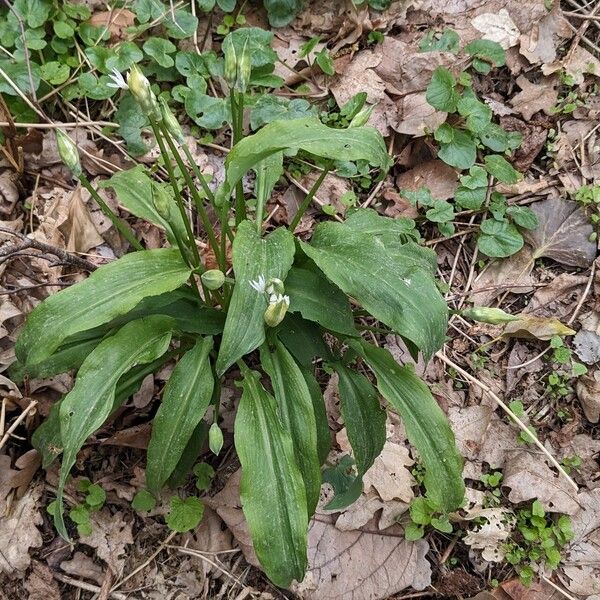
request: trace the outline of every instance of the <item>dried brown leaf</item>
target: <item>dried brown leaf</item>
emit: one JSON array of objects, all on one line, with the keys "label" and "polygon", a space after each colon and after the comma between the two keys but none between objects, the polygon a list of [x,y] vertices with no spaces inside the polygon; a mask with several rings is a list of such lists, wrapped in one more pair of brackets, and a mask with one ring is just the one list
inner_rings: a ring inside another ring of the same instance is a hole
[{"label": "dried brown leaf", "polygon": [[458,186],[458,173],[452,168],[440,160],[436,159],[420,163],[413,168],[400,174],[396,179],[396,185],[400,190],[407,189],[405,190],[415,191],[422,187],[429,188],[433,197],[439,200],[446,200],[453,197]]},{"label": "dried brown leaf", "polygon": [[42,546],[42,537],[36,526],[41,524],[43,520],[38,504],[43,488],[42,484],[30,488],[24,496],[12,504],[7,514],[0,516],[0,573],[6,573],[11,576],[23,571],[29,566],[31,559],[29,549]]},{"label": "dried brown leaf", "polygon": [[133,544],[132,529],[132,524],[126,522],[123,518],[123,513],[119,512],[112,514],[108,508],[104,508],[101,512],[91,514],[92,532],[89,536],[84,536],[80,538],[81,543],[95,548],[98,557],[104,560],[114,575],[121,576],[126,560],[124,556],[128,545]]},{"label": "dried brown leaf", "polygon": [[600,420],[600,370],[597,369],[589,373],[578,378],[576,385],[576,392],[586,418],[592,423],[598,423]]},{"label": "dried brown leaf", "polygon": [[89,23],[95,27],[107,28],[110,33],[113,40],[118,39],[125,39],[128,28],[134,25],[135,19],[135,14],[131,11],[123,8],[120,8],[108,11],[97,12],[89,19]]},{"label": "dried brown leaf", "polygon": [[540,225],[534,230],[529,230],[524,232],[525,241],[533,247],[535,258],[547,257],[567,266],[589,267],[596,256],[596,246],[589,238],[593,232],[593,228],[584,212],[577,203],[559,198],[550,198],[531,205],[531,209],[536,213]]},{"label": "dried brown leaf", "polygon": [[546,115],[551,115],[551,110],[556,104],[558,97],[557,78],[543,78],[539,84],[532,83],[524,76],[522,75],[515,79],[522,91],[515,95],[510,102],[515,109],[522,114],[526,121],[529,121],[536,112],[543,111]]},{"label": "dried brown leaf", "polygon": [[482,558],[489,562],[500,562],[504,559],[505,553],[503,546],[514,528],[515,522],[514,513],[509,509],[501,507],[495,508],[479,508],[478,507],[466,511],[465,519],[468,521],[476,519],[485,519],[484,523],[476,526],[469,530],[463,541],[472,548],[481,551]]},{"label": "dried brown leaf", "polygon": [[101,585],[103,581],[105,573],[105,570],[97,564],[88,556],[82,552],[78,551],[74,554],[72,559],[63,561],[60,564],[60,568],[66,573],[75,577],[91,580]]},{"label": "dried brown leaf", "polygon": [[505,50],[517,44],[519,40],[520,32],[507,10],[503,7],[500,11],[480,14],[472,19],[471,23],[473,27],[483,34],[482,38],[498,42]]},{"label": "dried brown leaf", "polygon": [[431,582],[431,568],[425,557],[429,549],[427,542],[422,540],[412,543],[405,540],[400,526],[388,529],[383,536],[374,526],[358,531],[341,531],[335,527],[332,516],[317,514],[309,529],[309,568],[303,582],[294,586],[293,591],[303,600],[382,600],[410,586],[417,590],[424,590]]},{"label": "dried brown leaf", "polygon": [[556,336],[561,336],[561,337],[574,335],[575,331],[561,323],[558,319],[546,317],[536,317],[523,314],[518,321],[512,321],[506,324],[502,335],[505,337],[527,339],[535,339],[547,341]]},{"label": "dried brown leaf", "polygon": [[536,452],[521,451],[510,455],[504,467],[503,487],[511,488],[508,497],[511,502],[518,503],[536,499],[540,502],[546,511],[562,513],[570,515],[576,514],[580,508],[576,493],[563,475],[554,472],[547,464],[543,456]]},{"label": "dried brown leaf", "polygon": [[24,587],[29,594],[28,600],[61,600],[61,593],[57,582],[54,578],[51,570],[45,564],[35,561],[31,572],[24,583]]},{"label": "dried brown leaf", "polygon": [[399,133],[414,136],[422,136],[426,135],[426,130],[433,131],[445,121],[447,117],[447,113],[435,110],[426,100],[425,93],[415,93],[407,95],[399,100],[399,107],[400,117],[398,123],[392,126]]}]

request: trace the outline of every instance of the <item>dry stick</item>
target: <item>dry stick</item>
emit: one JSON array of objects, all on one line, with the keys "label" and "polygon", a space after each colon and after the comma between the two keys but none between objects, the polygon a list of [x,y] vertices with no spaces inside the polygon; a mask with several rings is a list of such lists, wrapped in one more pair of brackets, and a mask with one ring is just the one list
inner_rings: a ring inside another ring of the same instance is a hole
[{"label": "dry stick", "polygon": [[[59,581],[86,591],[96,593],[100,593],[101,589],[99,586],[87,583],[61,574],[57,572],[53,572],[53,577]],[[118,592],[110,592],[108,596],[117,600],[135,600],[131,595]]]},{"label": "dry stick", "polygon": [[208,563],[212,566],[216,568],[243,588],[247,587],[242,581],[230,573],[225,569],[217,563],[211,560],[202,553],[182,546],[168,546],[171,548],[175,549],[184,554],[200,558]]},{"label": "dry stick", "polygon": [[574,322],[578,315],[589,293],[594,279],[595,271],[595,263],[592,263],[590,276],[587,283],[583,293],[574,310],[573,314],[567,322],[569,326]]},{"label": "dry stick", "polygon": [[434,355],[447,365],[454,369],[469,381],[487,393],[526,434],[531,437],[534,443],[540,450],[550,461],[555,468],[564,476],[572,487],[578,492],[579,489],[577,485],[560,464],[549,452],[538,439],[506,404],[484,383],[463,369],[439,351]]},{"label": "dry stick", "polygon": [[569,600],[577,600],[575,597],[569,594],[564,590],[560,587],[554,583],[548,578],[544,575],[541,576],[543,580],[557,591],[563,596]]},{"label": "dry stick", "polygon": [[169,535],[143,564],[138,567],[128,575],[111,587],[110,591],[111,593],[120,587],[127,581],[149,565],[168,544],[178,532],[172,531]]},{"label": "dry stick", "polygon": [[0,127],[6,127],[12,125],[18,128],[41,129],[74,128],[80,126],[97,126],[118,128],[120,125],[107,121],[80,121],[82,122],[68,123],[27,123],[17,122],[13,123],[5,122],[0,122]]},{"label": "dry stick", "polygon": [[32,409],[34,409],[38,402],[34,400],[32,400],[27,407],[17,419],[13,423],[5,433],[0,442],[0,449],[3,448],[6,443],[10,437],[11,434],[29,414]]}]

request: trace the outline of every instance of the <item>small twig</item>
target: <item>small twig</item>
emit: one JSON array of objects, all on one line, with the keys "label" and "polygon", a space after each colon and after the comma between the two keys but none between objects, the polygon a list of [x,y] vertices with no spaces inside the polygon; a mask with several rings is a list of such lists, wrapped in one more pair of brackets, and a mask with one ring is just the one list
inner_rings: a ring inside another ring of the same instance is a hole
[{"label": "small twig", "polygon": [[135,569],[128,575],[124,578],[117,582],[110,590],[111,593],[120,587],[127,581],[149,565],[163,549],[165,549],[169,543],[177,533],[173,531],[169,535],[159,546],[144,563]]},{"label": "small twig", "polygon": [[516,369],[523,368],[533,363],[543,356],[552,348],[549,344],[544,350],[532,358],[523,363],[517,365],[507,366],[505,370],[512,370]]},{"label": "small twig", "polygon": [[18,122],[12,123],[4,122],[0,122],[0,127],[5,127],[11,125],[18,128],[43,129],[72,128],[80,126],[97,126],[119,128],[118,124],[107,121],[80,121],[82,122],[64,123],[26,123]]},{"label": "small twig", "polygon": [[490,387],[472,375],[445,356],[442,352],[439,351],[434,355],[447,365],[454,369],[470,382],[477,386],[490,396],[506,413],[518,426],[522,430],[532,439],[534,443],[553,465],[566,479],[575,490],[579,492],[579,487],[558,462],[549,452],[539,440],[535,434],[530,431],[527,427],[507,405],[492,391]]},{"label": "small twig", "polygon": [[[61,574],[57,572],[53,572],[53,577],[59,581],[86,591],[97,593],[102,592],[101,587],[81,581],[75,579]],[[108,596],[116,600],[134,600],[131,595],[118,592],[110,592]]]},{"label": "small twig", "polygon": [[554,583],[548,578],[544,575],[542,575],[541,578],[563,596],[569,600],[577,600],[575,597],[569,594],[564,590],[560,587]]},{"label": "small twig", "polygon": [[[64,250],[39,241],[8,228],[0,226],[0,232],[15,236],[23,242],[19,246],[18,250],[29,248],[33,248],[57,257],[63,262],[80,268],[90,272],[94,271],[98,266],[74,254],[68,252]],[[5,256],[12,253],[11,247],[0,249],[0,256]]]},{"label": "small twig", "polygon": [[578,302],[570,318],[566,323],[570,326],[574,322],[578,315],[591,289],[594,278],[595,272],[595,263],[592,263],[590,276],[581,297]]},{"label": "small twig", "polygon": [[30,413],[36,406],[38,402],[33,399],[26,408],[16,420],[12,424],[4,434],[4,435],[0,441],[0,449],[4,447],[11,435],[21,423]]}]

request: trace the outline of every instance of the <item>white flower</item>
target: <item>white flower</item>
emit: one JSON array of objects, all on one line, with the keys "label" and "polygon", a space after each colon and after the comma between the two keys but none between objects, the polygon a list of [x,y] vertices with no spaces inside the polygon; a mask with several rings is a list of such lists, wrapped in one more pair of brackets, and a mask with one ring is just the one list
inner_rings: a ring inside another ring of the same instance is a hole
[{"label": "white flower", "polygon": [[128,86],[122,74],[116,69],[112,69],[112,75],[108,75],[112,82],[106,84],[107,87],[124,89],[127,90]]},{"label": "white flower", "polygon": [[260,293],[265,293],[266,283],[266,281],[263,275],[260,275],[257,281],[250,281],[250,286],[255,290]]}]

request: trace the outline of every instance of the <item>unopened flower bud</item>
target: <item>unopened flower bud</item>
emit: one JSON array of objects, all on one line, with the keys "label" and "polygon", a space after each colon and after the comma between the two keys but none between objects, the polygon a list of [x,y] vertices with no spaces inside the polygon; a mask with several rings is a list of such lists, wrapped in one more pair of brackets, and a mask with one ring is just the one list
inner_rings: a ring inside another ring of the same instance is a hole
[{"label": "unopened flower bud", "polygon": [[351,121],[347,128],[354,128],[361,127],[367,123],[370,117],[372,112],[373,112],[374,106],[368,106],[360,110]]},{"label": "unopened flower bud", "polygon": [[158,120],[162,120],[162,115],[155,95],[151,88],[150,82],[143,74],[137,65],[133,64],[127,76],[127,83],[130,91],[142,109],[142,110]]},{"label": "unopened flower bud", "polygon": [[62,161],[71,171],[77,177],[82,174],[82,170],[78,151],[76,145],[68,135],[59,129],[56,129],[56,138],[59,155]]},{"label": "unopened flower bud", "polygon": [[250,82],[252,66],[251,63],[251,57],[245,44],[241,57],[239,57],[237,67],[237,72],[236,89],[244,94]]},{"label": "unopened flower bud", "polygon": [[237,77],[237,59],[235,47],[233,42],[226,47],[224,54],[224,78],[227,84],[231,88],[235,88]]},{"label": "unopened flower bud", "polygon": [[221,271],[217,269],[211,269],[206,271],[201,275],[201,279],[206,288],[210,290],[216,290],[222,287],[225,280],[225,274]]},{"label": "unopened flower bud", "polygon": [[166,102],[164,98],[159,98],[160,109],[163,122],[171,136],[180,144],[184,143],[184,138],[182,129],[178,121]]},{"label": "unopened flower bud", "polygon": [[269,304],[264,314],[264,321],[267,326],[272,327],[279,325],[284,318],[289,306],[289,297],[281,295],[274,295],[271,296]]},{"label": "unopened flower bud", "polygon": [[265,287],[265,292],[269,295],[282,295],[285,291],[283,282],[277,278],[271,278],[266,282]]},{"label": "unopened flower bud", "polygon": [[223,446],[224,440],[222,431],[216,422],[213,422],[209,430],[209,448],[215,455],[219,454]]},{"label": "unopened flower bud", "polygon": [[499,308],[479,307],[474,307],[472,308],[463,310],[460,314],[464,317],[469,318],[475,321],[496,325],[497,325],[520,320],[520,317],[509,314]]}]

